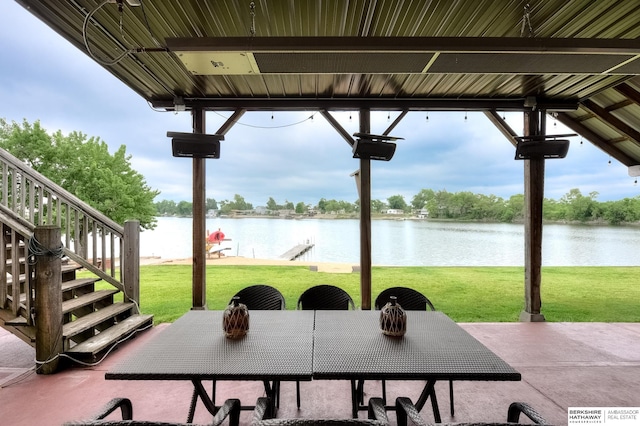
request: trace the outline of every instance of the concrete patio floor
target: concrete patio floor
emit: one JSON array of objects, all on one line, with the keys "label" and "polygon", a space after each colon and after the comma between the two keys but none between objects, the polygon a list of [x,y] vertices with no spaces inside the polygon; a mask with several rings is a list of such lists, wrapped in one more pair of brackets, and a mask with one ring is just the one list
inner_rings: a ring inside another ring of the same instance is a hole
[{"label": "concrete patio floor", "polygon": [[[508,404],[513,401],[529,402],[553,424],[566,425],[568,407],[640,407],[640,323],[463,323],[462,327],[523,374],[521,382],[454,382],[455,418],[449,416],[448,382],[438,382],[436,389],[443,421],[505,421]],[[86,417],[111,398],[121,396],[130,398],[134,405],[134,418],[141,419],[185,422],[193,386],[186,382],[105,381],[104,373],[114,364],[165,328],[165,323],[141,333],[115,350],[100,365],[71,367],[58,374],[45,376],[34,373],[34,349],[0,328],[0,425],[59,425],[65,421]],[[295,402],[295,383],[282,383],[279,417],[350,417],[350,384],[345,381],[314,381],[301,383],[302,405],[298,411]],[[251,405],[264,393],[260,382],[218,382],[217,402],[229,397],[239,398],[244,405]],[[424,382],[387,382],[388,401],[400,395],[416,399]],[[206,424],[211,418],[201,404],[197,408],[195,421]],[[367,397],[379,393],[380,383],[366,382]],[[426,420],[434,420],[428,402],[422,413]],[[243,424],[248,424],[250,412],[242,413]],[[394,413],[389,416],[395,422]]]}]

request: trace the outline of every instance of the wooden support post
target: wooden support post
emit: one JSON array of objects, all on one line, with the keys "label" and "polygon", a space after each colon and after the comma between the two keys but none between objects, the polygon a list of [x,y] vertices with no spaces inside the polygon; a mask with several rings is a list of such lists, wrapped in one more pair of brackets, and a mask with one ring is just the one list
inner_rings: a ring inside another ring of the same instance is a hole
[{"label": "wooden support post", "polygon": [[63,328],[61,277],[61,232],[58,226],[42,226],[36,228],[34,233],[35,245],[38,249],[35,255],[35,314],[36,336],[36,360],[39,365],[37,372],[41,374],[53,374],[58,370],[59,362],[59,354],[63,352],[63,347],[62,326]]},{"label": "wooden support post", "polygon": [[[206,309],[206,196],[206,163],[204,158],[193,158],[193,243],[192,247],[193,253],[192,278],[192,310],[202,310]],[[194,133],[206,133],[205,109],[194,109],[192,113]]]},{"label": "wooden support post", "polygon": [[[360,265],[361,299],[361,310],[370,310],[372,297],[371,294],[371,269],[372,265],[371,254],[371,160],[360,158],[360,171],[359,175],[360,181]],[[360,120],[360,133],[370,133],[370,110],[366,109],[361,109],[359,114]]]},{"label": "wooden support post", "polygon": [[123,254],[122,259],[123,281],[125,292],[125,301],[132,301],[139,305],[140,303],[140,257],[139,253],[140,241],[140,226],[139,221],[135,220],[125,221],[124,228],[124,233]]},{"label": "wooden support post", "polygon": [[[541,313],[541,275],[542,253],[542,229],[545,161],[542,157],[534,159],[524,160],[525,211],[525,307],[520,316],[520,321],[527,322],[541,322],[546,320]],[[544,135],[545,123],[545,112],[538,110],[524,112],[525,124],[525,136]]]}]

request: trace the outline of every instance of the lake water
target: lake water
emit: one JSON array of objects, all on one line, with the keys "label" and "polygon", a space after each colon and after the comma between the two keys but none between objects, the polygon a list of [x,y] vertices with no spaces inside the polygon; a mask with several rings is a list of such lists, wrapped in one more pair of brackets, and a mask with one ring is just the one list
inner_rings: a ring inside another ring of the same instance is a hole
[{"label": "lake water", "polygon": [[[372,261],[374,265],[415,266],[524,266],[524,226],[520,224],[500,224],[441,222],[417,220],[372,220]],[[226,255],[265,259],[277,259],[293,246],[308,241],[316,245],[300,259],[307,261],[359,264],[359,221],[355,219],[305,219],[295,220],[260,218],[207,218],[207,228],[213,232],[220,228],[230,240],[222,243],[229,248]],[[543,230],[543,266],[640,266],[640,228],[584,225],[545,224]],[[141,232],[141,256],[159,256],[164,259],[192,258],[192,218],[168,218],[160,217],[155,230]]]}]

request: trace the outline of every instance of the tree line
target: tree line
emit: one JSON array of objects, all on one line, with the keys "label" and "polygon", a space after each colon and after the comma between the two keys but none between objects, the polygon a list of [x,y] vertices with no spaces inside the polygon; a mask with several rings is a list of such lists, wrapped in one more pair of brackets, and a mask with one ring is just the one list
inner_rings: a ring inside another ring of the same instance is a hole
[{"label": "tree line", "polygon": [[[119,223],[136,218],[144,229],[155,228],[157,216],[192,216],[193,204],[186,201],[177,202],[166,200],[154,202],[160,192],[149,187],[144,177],[132,168],[125,146],[121,145],[115,153],[110,154],[106,142],[75,131],[65,136],[60,130],[49,135],[36,120],[32,125],[25,120],[21,123],[8,122],[0,117],[0,146],[31,167]],[[391,209],[410,215],[421,215],[435,219],[467,220],[505,222],[521,222],[524,218],[524,195],[518,194],[506,199],[492,195],[476,194],[466,191],[454,193],[443,190],[422,189],[408,203],[402,195],[394,195],[384,200],[371,200],[372,215],[383,215]],[[597,202],[597,191],[584,195],[577,189],[572,189],[558,200],[544,199],[543,218],[548,221],[585,222],[616,224],[631,224],[640,222],[640,196],[615,201]],[[280,203],[270,196],[264,206],[267,214],[279,215],[283,211],[300,215],[317,213],[355,215],[359,212],[359,203],[321,198],[316,205],[287,201]],[[238,211],[254,211],[254,206],[237,193],[232,200],[217,201],[211,197],[206,200],[206,209],[223,215]]]},{"label": "tree line", "polygon": [[[494,195],[476,194],[468,191],[450,192],[443,190],[422,189],[408,203],[402,195],[394,195],[384,200],[371,200],[371,214],[382,215],[392,210],[401,212],[406,215],[420,215],[434,219],[515,223],[524,221],[525,205],[524,194],[514,195],[506,199]],[[612,225],[636,223],[640,221],[640,196],[614,201],[601,202],[597,201],[598,192],[592,192],[584,196],[579,189],[575,188],[557,200],[545,198],[543,204],[543,219],[549,221],[607,223]],[[359,212],[359,202],[350,202],[321,198],[315,206],[300,202],[296,204],[287,200],[283,204],[279,204],[270,196],[265,205],[268,214],[278,215],[283,210],[298,214],[320,213],[325,214],[355,214]],[[254,211],[254,206],[237,193],[232,200],[217,201],[211,198],[206,199],[206,211],[215,211],[219,214],[227,215],[237,211]],[[185,201],[176,202],[167,199],[154,204],[160,216],[190,216],[192,212],[192,203]]]}]

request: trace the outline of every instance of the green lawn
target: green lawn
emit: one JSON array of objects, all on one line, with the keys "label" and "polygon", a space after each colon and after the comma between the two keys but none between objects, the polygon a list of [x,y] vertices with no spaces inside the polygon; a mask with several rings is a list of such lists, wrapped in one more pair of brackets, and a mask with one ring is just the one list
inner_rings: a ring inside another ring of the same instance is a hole
[{"label": "green lawn", "polygon": [[[372,299],[386,287],[405,286],[414,288],[424,293],[436,307],[458,322],[517,322],[524,303],[524,272],[522,267],[374,267],[372,273]],[[640,322],[640,267],[544,267],[542,277],[542,312],[549,322]],[[304,266],[207,266],[207,304],[209,309],[223,309],[234,294],[245,286],[257,283],[269,284],[279,289],[285,295],[287,309],[295,309],[298,297],[306,288],[318,284],[333,284],[345,289],[360,306],[359,273],[347,274],[315,272]],[[173,321],[191,309],[191,282],[192,270],[190,265],[150,265],[141,267],[141,308],[144,313],[154,314],[156,323]]]}]

